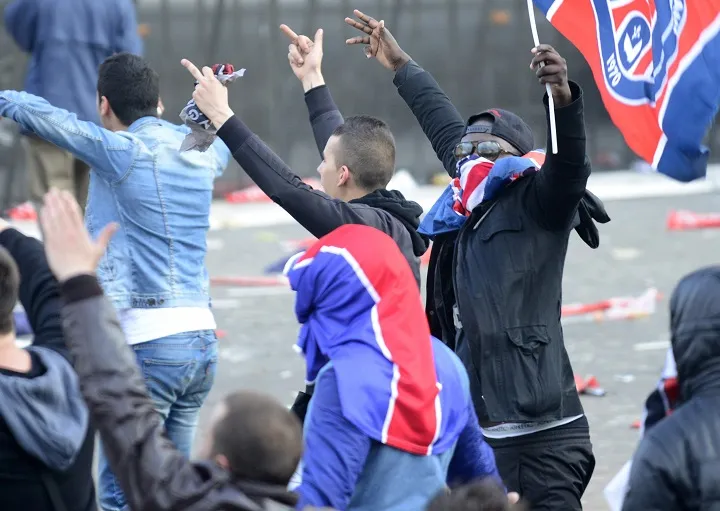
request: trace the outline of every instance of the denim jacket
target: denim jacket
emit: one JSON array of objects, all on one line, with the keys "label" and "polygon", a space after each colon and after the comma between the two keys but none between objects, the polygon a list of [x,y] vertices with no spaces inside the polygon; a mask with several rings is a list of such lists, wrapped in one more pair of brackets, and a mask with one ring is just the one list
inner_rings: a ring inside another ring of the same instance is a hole
[{"label": "denim jacket", "polygon": [[92,167],[85,221],[91,236],[97,236],[103,227],[112,222],[117,222],[119,227],[99,265],[98,279],[116,308],[209,307],[209,280],[205,265],[206,245],[214,178],[222,173],[231,155],[222,142],[218,142],[206,152],[179,152],[179,147],[188,130],[153,117],[142,118],[133,123],[126,132],[111,132],[90,122],[80,121],[75,114],[54,107],[43,99],[23,92],[0,91],[0,116],[12,119],[41,138],[69,151]]}]

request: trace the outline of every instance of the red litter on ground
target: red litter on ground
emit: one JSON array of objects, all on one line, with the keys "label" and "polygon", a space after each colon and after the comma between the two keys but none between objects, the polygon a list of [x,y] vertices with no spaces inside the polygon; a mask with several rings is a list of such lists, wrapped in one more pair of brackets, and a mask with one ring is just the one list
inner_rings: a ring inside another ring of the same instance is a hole
[{"label": "red litter on ground", "polygon": [[217,338],[220,339],[227,337],[227,333],[225,330],[217,329],[216,328],[215,333]]},{"label": "red litter on ground", "polygon": [[720,228],[720,213],[698,213],[682,210],[677,211],[671,211],[668,216],[666,225],[668,230],[676,231],[712,228]]},{"label": "red litter on ground", "polygon": [[582,320],[586,317],[597,321],[608,320],[616,320],[633,319],[643,317],[654,314],[657,302],[661,299],[661,295],[656,288],[650,288],[640,295],[632,297],[616,297],[592,303],[580,303],[563,305],[561,311],[563,319],[577,319]]},{"label": "red litter on ground", "polygon": [[[237,204],[250,203],[260,203],[273,202],[257,185],[251,185],[252,186],[226,194],[224,199],[228,202]],[[319,180],[310,178],[312,179],[304,179],[303,181],[314,189],[322,190]]]},{"label": "red litter on ground", "polygon": [[287,286],[289,285],[288,280],[285,276],[279,275],[278,276],[256,277],[229,276],[227,277],[210,277],[210,284],[213,286],[247,287],[264,287]]},{"label": "red litter on ground", "polygon": [[606,392],[599,384],[595,376],[590,376],[584,379],[576,374],[575,377],[575,381],[577,392],[582,395],[590,395],[599,397],[604,396]]}]

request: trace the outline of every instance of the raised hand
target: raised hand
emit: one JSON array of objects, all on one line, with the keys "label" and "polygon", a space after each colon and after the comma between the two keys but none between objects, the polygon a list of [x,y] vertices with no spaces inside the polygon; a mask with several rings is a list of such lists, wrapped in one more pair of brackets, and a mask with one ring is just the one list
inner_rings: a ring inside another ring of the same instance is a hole
[{"label": "raised hand", "polygon": [[220,83],[210,67],[203,67],[202,72],[191,62],[186,59],[182,59],[181,63],[198,82],[192,96],[201,112],[212,122],[214,126],[218,129],[234,114],[229,105],[227,88]]},{"label": "raised hand", "polygon": [[293,72],[303,85],[305,92],[311,89],[325,84],[321,69],[323,54],[323,29],[317,30],[314,41],[304,35],[299,35],[286,25],[284,24],[280,26],[281,31],[289,38],[290,42],[288,49],[288,59]]},{"label": "raised hand", "polygon": [[394,72],[411,60],[411,57],[401,49],[397,42],[388,29],[385,28],[384,21],[378,21],[358,10],[354,10],[354,15],[359,19],[345,18],[345,22],[352,27],[362,31],[365,35],[354,37],[346,40],[346,45],[356,45],[360,44],[365,45],[364,51],[367,58],[374,58],[386,68]]},{"label": "raised hand", "polygon": [[531,50],[534,56],[529,67],[535,71],[540,83],[543,85],[550,84],[552,93],[556,108],[569,105],[572,101],[572,94],[568,83],[567,66],[566,60],[551,46],[546,44],[541,44]]}]

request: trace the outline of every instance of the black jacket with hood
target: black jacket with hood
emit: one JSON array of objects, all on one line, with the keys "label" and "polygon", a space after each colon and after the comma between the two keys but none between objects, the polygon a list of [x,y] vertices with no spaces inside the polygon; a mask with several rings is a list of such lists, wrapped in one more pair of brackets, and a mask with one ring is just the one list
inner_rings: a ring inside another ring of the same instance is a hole
[{"label": "black jacket with hood", "polygon": [[[584,412],[575,387],[573,372],[564,344],[561,323],[561,288],[564,263],[570,234],[574,228],[592,249],[599,245],[599,235],[593,219],[602,222],[610,221],[601,202],[585,189],[591,168],[585,152],[582,90],[571,81],[573,103],[555,110],[559,154],[548,154],[540,172],[516,181],[492,201],[487,201],[477,206],[460,231],[436,236],[433,242],[428,270],[426,310],[432,333],[454,349],[468,370],[473,398],[478,417],[484,423],[545,421],[577,416]],[[412,111],[449,175],[453,178],[457,169],[453,149],[465,134],[466,123],[432,76],[412,60],[397,71],[394,81],[400,95]],[[457,325],[462,325],[462,342],[456,346]]]},{"label": "black jacket with hood", "polygon": [[681,403],[675,410],[646,433],[633,458],[627,494],[623,504],[623,511],[716,511],[720,510],[720,265],[696,271],[683,278],[673,293],[670,303],[672,349],[676,361]]},{"label": "black jacket with hood", "polygon": [[[233,116],[218,131],[218,135],[227,145],[236,160],[261,190],[279,205],[312,234],[319,238],[346,224],[360,224],[377,228],[393,238],[410,265],[418,285],[421,286],[420,257],[428,250],[429,240],[416,232],[423,210],[419,204],[405,199],[399,191],[377,190],[363,197],[346,202],[332,197],[307,185],[238,118]],[[314,136],[321,158],[326,144],[336,128],[344,123],[343,117],[333,100],[327,86],[323,85],[309,90],[305,97]],[[303,422],[314,387],[308,385],[305,392],[299,392],[292,409]]]},{"label": "black jacket with hood", "polygon": [[62,328],[60,294],[58,285],[47,264],[41,242],[11,228],[0,233],[0,243],[16,261],[21,278],[19,296],[34,333],[33,345],[28,348],[33,364],[26,374],[0,368],[0,509],[7,511],[91,511],[96,509],[95,494],[92,476],[94,441],[94,434],[75,371],[70,363]]},{"label": "black jacket with hood", "polygon": [[[305,183],[264,143],[237,117],[233,116],[218,131],[218,135],[225,143],[238,163],[259,188],[314,236],[319,238],[346,224],[360,224],[377,228],[393,238],[408,261],[420,286],[420,258],[428,248],[430,242],[416,232],[423,211],[419,204],[406,200],[399,191],[377,190],[363,197],[346,202],[329,196]],[[316,142],[321,155],[333,131],[345,121],[334,103],[326,85],[311,90],[305,95]]]}]

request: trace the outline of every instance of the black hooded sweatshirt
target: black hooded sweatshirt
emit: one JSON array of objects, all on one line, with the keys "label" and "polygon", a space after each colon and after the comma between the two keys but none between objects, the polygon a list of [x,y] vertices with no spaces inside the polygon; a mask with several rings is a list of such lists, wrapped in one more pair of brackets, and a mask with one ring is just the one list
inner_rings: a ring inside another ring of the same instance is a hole
[{"label": "black hooded sweatshirt", "polygon": [[[237,117],[233,116],[218,131],[218,135],[232,152],[235,159],[262,191],[286,211],[313,235],[319,238],[346,224],[361,224],[377,228],[393,238],[410,265],[418,285],[421,286],[420,262],[419,257],[425,253],[429,245],[429,239],[420,235],[417,230],[423,210],[419,204],[405,199],[401,192],[380,189],[348,202],[332,198],[326,194],[307,185],[265,144]],[[307,92],[305,98],[316,143],[321,156],[328,140],[336,128],[344,123],[343,117],[333,100],[327,87],[323,85]],[[313,390],[313,386],[307,386],[305,392],[299,392],[292,410],[303,422]]]},{"label": "black hooded sweatshirt", "polygon": [[[218,135],[232,152],[235,159],[259,188],[314,236],[319,238],[346,224],[360,224],[377,228],[392,237],[409,263],[419,286],[421,281],[419,257],[424,254],[429,245],[429,240],[418,234],[417,229],[423,211],[419,204],[405,199],[400,192],[380,189],[348,202],[333,198],[305,183],[261,140],[238,117],[233,115],[218,131]],[[325,85],[306,92],[306,101],[316,142],[321,155],[327,142],[334,130],[345,122]]]},{"label": "black hooded sweatshirt", "polygon": [[720,266],[712,266],[694,272],[681,279],[670,300],[670,320],[672,350],[676,361],[681,404],[669,415],[647,432],[633,458],[627,493],[623,505],[623,511],[647,510],[660,511],[712,511],[720,508]]}]

